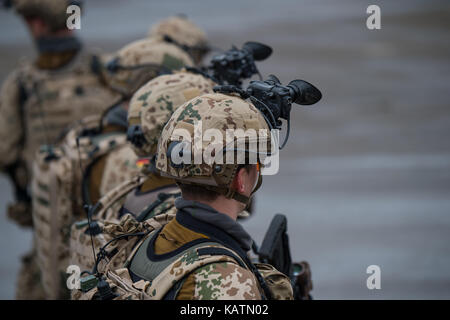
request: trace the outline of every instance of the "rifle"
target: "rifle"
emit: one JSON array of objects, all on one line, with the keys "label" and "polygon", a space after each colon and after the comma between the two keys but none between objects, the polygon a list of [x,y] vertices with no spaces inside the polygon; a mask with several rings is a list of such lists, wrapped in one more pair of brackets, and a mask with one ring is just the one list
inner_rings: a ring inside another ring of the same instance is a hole
[{"label": "rifle", "polygon": [[272,220],[263,241],[261,246],[258,251],[259,261],[263,263],[267,263],[272,265],[279,271],[289,276],[293,288],[294,298],[296,300],[308,300],[312,299],[310,292],[312,289],[311,273],[309,265],[305,260],[299,263],[292,263],[288,234],[287,233],[287,219],[285,215],[281,214],[276,214]]}]

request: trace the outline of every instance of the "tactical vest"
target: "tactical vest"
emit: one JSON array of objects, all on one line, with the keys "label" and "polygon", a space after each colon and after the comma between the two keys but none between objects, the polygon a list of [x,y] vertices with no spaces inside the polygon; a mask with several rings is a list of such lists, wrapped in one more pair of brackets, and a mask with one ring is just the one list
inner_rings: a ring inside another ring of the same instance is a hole
[{"label": "tactical vest", "polygon": [[[126,134],[122,132],[114,132],[102,134],[86,134],[97,130],[101,116],[91,116],[82,120],[71,130],[67,134],[62,142],[56,146],[40,150],[37,155],[33,170],[32,195],[33,220],[35,231],[35,241],[38,263],[42,273],[42,280],[45,291],[50,299],[56,299],[64,297],[63,293],[67,293],[65,285],[61,286],[61,281],[66,275],[66,269],[69,263],[69,247],[70,227],[73,222],[85,217],[85,212],[83,208],[83,174],[80,168],[80,161],[82,167],[86,168],[100,157],[124,146],[126,142]],[[77,137],[79,137],[79,149],[77,145]]]},{"label": "tactical vest", "polygon": [[19,72],[18,83],[21,95],[21,111],[23,120],[24,140],[23,156],[31,168],[31,162],[37,149],[44,144],[54,144],[71,123],[90,115],[100,114],[108,107],[118,100],[120,96],[102,84],[99,77],[92,69],[93,56],[80,56],[65,67],[55,70],[41,70],[30,64],[25,65]]},{"label": "tactical vest", "polygon": [[[99,201],[92,213],[92,219],[90,229],[87,219],[79,221],[71,226],[70,239],[70,263],[79,266],[81,270],[92,270],[95,262],[93,257],[92,244],[90,234],[92,234],[94,243],[94,247],[96,251],[108,242],[112,237],[109,233],[104,230],[105,223],[110,226],[119,223],[119,219],[126,215],[130,216],[130,213],[140,221],[150,220],[165,224],[175,215],[176,209],[174,203],[176,198],[180,196],[178,188],[168,187],[150,191],[139,202],[148,204],[142,208],[134,207],[134,212],[124,208],[132,208],[126,204],[136,199],[135,193],[144,183],[149,177],[138,175],[133,178],[119,185],[104,195]],[[127,254],[115,255],[113,259],[110,259],[115,267],[121,267],[125,262],[130,251],[125,250]],[[109,248],[112,253],[115,246]]]},{"label": "tactical vest", "polygon": [[[161,229],[151,233],[147,239],[140,245],[135,254],[128,259],[129,262],[125,265],[128,269],[132,280],[136,282],[143,280],[151,283],[151,285],[156,291],[152,296],[156,299],[172,300],[176,298],[184,282],[189,274],[201,267],[211,263],[225,262],[225,261],[237,264],[242,268],[249,269],[244,261],[232,250],[218,243],[205,238],[192,241],[169,253],[157,255],[153,249],[155,241]],[[184,277],[173,277],[178,273],[182,273]],[[180,270],[175,273],[175,269]]]},{"label": "tactical vest", "polygon": [[[127,268],[113,269],[108,269],[105,273],[105,277],[115,296],[114,300],[151,300],[174,299],[182,283],[183,278],[188,274],[203,266],[214,263],[237,263],[228,255],[212,255],[200,251],[211,249],[211,245],[207,247],[196,247],[183,253],[170,263],[161,263],[157,266],[162,270],[152,282],[141,280],[137,282],[132,282]],[[81,290],[73,291],[72,300],[93,300],[98,293],[96,286],[92,286],[86,291]],[[217,249],[223,249],[218,246]]]},{"label": "tactical vest", "polygon": [[[132,299],[141,300],[150,299],[154,300],[169,299],[174,299],[183,282],[186,275],[203,266],[213,263],[226,262],[246,266],[238,255],[231,250],[215,242],[209,241],[198,242],[175,253],[169,259],[161,260],[151,264],[151,270],[145,270],[144,265],[148,266],[144,249],[155,240],[162,227],[175,217],[174,211],[157,215],[152,218],[141,223],[137,222],[130,214],[125,215],[118,223],[106,222],[104,228],[105,234],[109,234],[108,239],[140,231],[147,231],[147,235],[141,239],[118,240],[116,245],[107,251],[117,252],[111,260],[107,260],[99,269],[106,277],[107,281],[116,295],[116,300],[125,300]],[[72,299],[77,300],[87,300],[94,299],[97,292],[95,280],[91,286],[73,292]],[[122,268],[133,265],[135,272],[153,281],[141,280],[134,283],[127,268]],[[129,252],[126,260],[122,260],[121,267],[112,261],[116,256],[121,255],[125,251]]]},{"label": "tactical vest", "polygon": [[[116,296],[114,300],[127,300],[131,299],[140,300],[150,299],[154,300],[169,299],[175,299],[187,276],[198,269],[209,264],[225,262],[235,264],[260,274],[262,278],[259,283],[263,282],[266,287],[266,297],[282,300],[292,299],[292,289],[289,278],[269,265],[265,264],[256,264],[252,268],[246,258],[230,248],[210,239],[197,239],[168,254],[156,255],[151,249],[162,227],[175,217],[174,213],[157,215],[141,224],[128,214],[123,217],[119,223],[107,223],[104,229],[112,238],[147,230],[147,235],[139,240],[122,239],[117,241],[114,249],[109,252],[117,251],[116,255],[123,253],[125,248],[129,255],[121,267],[108,261],[99,269],[105,276],[107,282]],[[87,300],[96,299],[98,292],[96,287],[97,281],[91,276],[89,277],[95,280],[87,286],[73,292],[72,299],[77,300]]]}]

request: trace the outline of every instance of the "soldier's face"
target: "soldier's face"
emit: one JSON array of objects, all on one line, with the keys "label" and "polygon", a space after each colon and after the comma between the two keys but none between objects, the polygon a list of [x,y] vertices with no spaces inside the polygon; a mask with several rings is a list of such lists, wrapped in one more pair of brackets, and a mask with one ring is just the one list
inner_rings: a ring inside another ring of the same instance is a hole
[{"label": "soldier's face", "polygon": [[48,35],[50,33],[50,29],[48,25],[41,19],[37,17],[26,17],[25,20],[28,27],[29,31],[34,38],[37,38]]}]

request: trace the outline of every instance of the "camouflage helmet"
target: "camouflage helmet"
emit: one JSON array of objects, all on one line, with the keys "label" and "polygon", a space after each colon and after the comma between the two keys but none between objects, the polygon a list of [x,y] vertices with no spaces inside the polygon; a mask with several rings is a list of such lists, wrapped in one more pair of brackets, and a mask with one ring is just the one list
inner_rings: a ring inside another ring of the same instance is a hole
[{"label": "camouflage helmet", "polygon": [[12,0],[12,4],[14,7],[17,13],[25,17],[37,16],[45,21],[50,27],[52,31],[54,31],[66,28],[66,21],[68,17],[67,10],[68,6],[72,5],[76,5],[80,6],[82,1],[66,0]]},{"label": "camouflage helmet", "polygon": [[101,57],[101,73],[108,86],[124,95],[126,97],[131,97],[135,91],[148,81],[163,73],[169,73],[173,70],[178,70],[185,66],[193,66],[192,58],[182,50],[176,46],[156,39],[147,39],[149,38],[135,41],[127,45],[114,54]]},{"label": "camouflage helmet", "polygon": [[150,81],[136,92],[131,99],[128,114],[128,138],[133,144],[136,154],[141,157],[150,157],[155,155],[159,137],[164,126],[174,111],[185,102],[197,96],[207,93],[213,93],[212,89],[215,83],[201,75],[183,71],[173,74],[160,76]]},{"label": "camouflage helmet", "polygon": [[[185,184],[200,185],[205,188],[247,204],[250,199],[232,189],[232,183],[237,172],[242,164],[263,164],[265,156],[271,155],[271,135],[268,125],[259,110],[251,103],[235,95],[229,95],[218,93],[201,95],[190,100],[176,110],[164,128],[158,146],[156,166],[163,176],[167,176]],[[258,180],[258,187],[262,180]]]},{"label": "camouflage helmet", "polygon": [[209,50],[206,33],[186,17],[182,15],[173,16],[163,20],[151,27],[149,33],[149,37],[160,38],[168,42],[171,42],[177,45],[190,54],[196,64],[200,62],[203,57]]}]

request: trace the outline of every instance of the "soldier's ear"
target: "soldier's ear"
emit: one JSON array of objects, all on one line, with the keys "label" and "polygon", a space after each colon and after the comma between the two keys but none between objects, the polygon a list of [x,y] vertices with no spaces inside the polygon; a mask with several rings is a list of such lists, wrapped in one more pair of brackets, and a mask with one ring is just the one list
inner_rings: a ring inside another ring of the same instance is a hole
[{"label": "soldier's ear", "polygon": [[241,193],[245,192],[245,183],[247,178],[248,180],[248,174],[244,167],[238,169],[234,178],[233,183],[232,185],[234,190],[235,190],[239,193]]}]

